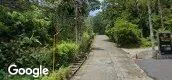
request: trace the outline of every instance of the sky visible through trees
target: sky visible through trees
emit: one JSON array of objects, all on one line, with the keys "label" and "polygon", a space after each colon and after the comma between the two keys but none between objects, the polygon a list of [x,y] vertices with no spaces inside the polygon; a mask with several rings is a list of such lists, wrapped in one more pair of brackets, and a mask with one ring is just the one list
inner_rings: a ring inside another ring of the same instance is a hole
[{"label": "sky visible through trees", "polygon": [[[100,9],[92,11],[89,12],[89,15],[92,16],[96,16],[96,14],[102,11],[101,7]],[[103,2],[105,0],[100,0],[98,1]]]}]

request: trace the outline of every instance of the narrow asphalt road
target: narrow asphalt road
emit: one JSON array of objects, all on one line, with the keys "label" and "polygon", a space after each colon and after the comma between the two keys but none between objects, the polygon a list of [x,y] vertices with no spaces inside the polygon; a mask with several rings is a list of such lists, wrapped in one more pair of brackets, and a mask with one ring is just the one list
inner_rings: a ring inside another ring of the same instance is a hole
[{"label": "narrow asphalt road", "polygon": [[93,49],[91,53],[90,51],[89,57],[86,61],[82,66],[80,69],[74,76],[71,80],[153,80],[145,74],[145,72],[138,67],[131,58],[129,58],[127,53],[120,49],[116,47],[114,43],[107,41],[109,40],[107,36],[103,35],[100,35],[96,36],[94,41],[93,44]]}]

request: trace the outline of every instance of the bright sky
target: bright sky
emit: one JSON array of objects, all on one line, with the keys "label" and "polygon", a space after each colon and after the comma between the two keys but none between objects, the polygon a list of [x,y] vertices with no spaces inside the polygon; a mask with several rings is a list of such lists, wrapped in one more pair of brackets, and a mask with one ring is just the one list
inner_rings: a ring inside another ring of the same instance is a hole
[{"label": "bright sky", "polygon": [[90,11],[89,14],[91,16],[97,16],[95,15],[103,10],[100,9],[98,10]]},{"label": "bright sky", "polygon": [[[90,16],[94,16],[98,13],[102,11],[102,9],[97,9],[99,10],[90,11],[89,14]],[[101,2],[104,0],[99,0]]]},{"label": "bright sky", "polygon": [[99,0],[101,2],[104,0]]}]

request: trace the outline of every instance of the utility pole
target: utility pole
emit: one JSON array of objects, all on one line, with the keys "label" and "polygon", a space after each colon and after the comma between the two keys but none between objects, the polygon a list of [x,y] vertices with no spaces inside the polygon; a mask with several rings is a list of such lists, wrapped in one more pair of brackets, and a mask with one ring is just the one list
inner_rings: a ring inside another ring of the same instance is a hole
[{"label": "utility pole", "polygon": [[155,48],[154,41],[154,36],[152,23],[152,19],[151,14],[152,14],[150,4],[151,1],[149,0],[147,0],[148,11],[149,17],[149,21],[150,33],[152,45],[152,53],[156,52],[155,51],[155,49],[154,46]]}]

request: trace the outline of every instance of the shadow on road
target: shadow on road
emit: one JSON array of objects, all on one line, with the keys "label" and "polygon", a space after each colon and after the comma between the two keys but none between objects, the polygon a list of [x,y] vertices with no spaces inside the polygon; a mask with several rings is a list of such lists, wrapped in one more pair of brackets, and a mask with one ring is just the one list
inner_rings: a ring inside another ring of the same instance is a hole
[{"label": "shadow on road", "polygon": [[104,39],[103,41],[109,42],[113,42],[109,39]]},{"label": "shadow on road", "polygon": [[97,47],[93,47],[92,50],[104,50],[104,49]]}]

